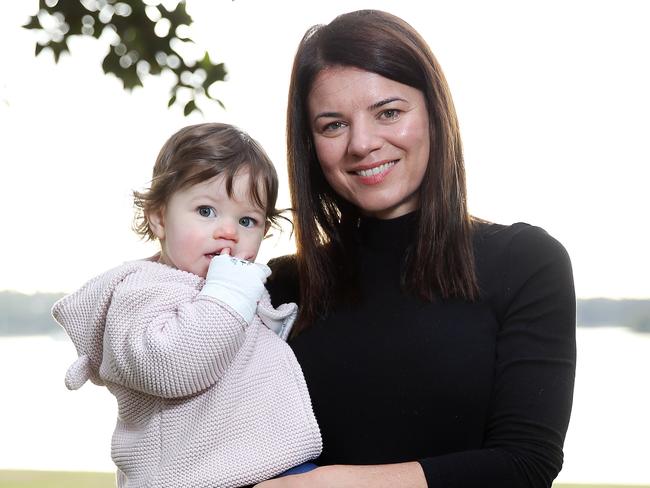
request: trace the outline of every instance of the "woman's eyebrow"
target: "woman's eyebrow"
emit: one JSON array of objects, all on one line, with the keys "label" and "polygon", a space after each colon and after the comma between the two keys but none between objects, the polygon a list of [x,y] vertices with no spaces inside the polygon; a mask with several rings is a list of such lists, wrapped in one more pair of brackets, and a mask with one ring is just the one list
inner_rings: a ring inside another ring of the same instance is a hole
[{"label": "woman's eyebrow", "polygon": [[320,118],[338,118],[342,117],[342,114],[338,112],[321,112],[314,117],[314,121],[315,121]]},{"label": "woman's eyebrow", "polygon": [[[385,105],[395,101],[401,101],[406,102],[408,101],[400,97],[390,97],[374,103],[367,107],[367,111],[373,111]],[[341,118],[343,115],[339,112],[321,112],[314,117],[314,122],[320,118]]]},{"label": "woman's eyebrow", "polygon": [[366,108],[370,111],[376,110],[377,109],[385,105],[395,101],[399,101],[408,102],[404,99],[399,97],[390,97],[385,99],[384,99],[374,103]]}]

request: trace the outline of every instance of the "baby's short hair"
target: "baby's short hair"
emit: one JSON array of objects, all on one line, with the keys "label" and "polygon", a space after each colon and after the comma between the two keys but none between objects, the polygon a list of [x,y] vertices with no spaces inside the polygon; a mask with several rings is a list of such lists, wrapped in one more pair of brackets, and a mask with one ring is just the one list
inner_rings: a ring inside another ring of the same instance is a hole
[{"label": "baby's short hair", "polygon": [[278,180],[275,168],[260,144],[243,131],[231,125],[220,123],[204,123],[185,127],[170,137],[162,147],[155,163],[150,187],[143,192],[133,191],[136,212],[133,227],[136,233],[146,240],[156,240],[147,218],[150,213],[163,210],[174,192],[187,187],[210,179],[221,174],[225,174],[226,191],[231,198],[233,179],[240,170],[247,170],[250,175],[250,196],[259,207],[265,210],[265,215],[268,222],[277,226],[281,212],[275,208],[278,190]]}]

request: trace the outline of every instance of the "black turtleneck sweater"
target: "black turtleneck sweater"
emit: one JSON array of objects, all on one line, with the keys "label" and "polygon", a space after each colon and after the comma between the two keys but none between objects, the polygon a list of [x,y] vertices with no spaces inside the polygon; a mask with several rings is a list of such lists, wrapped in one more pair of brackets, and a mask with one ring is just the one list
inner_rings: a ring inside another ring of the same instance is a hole
[{"label": "black turtleneck sweater", "polygon": [[[382,464],[417,460],[422,464],[429,488],[446,487],[549,487],[562,466],[562,446],[570,415],[575,367],[575,302],[571,266],[565,249],[542,229],[521,223],[510,226],[479,224],[473,238],[476,267],[482,298],[474,303],[457,300],[437,300],[429,304],[400,289],[401,262],[415,235],[413,214],[391,220],[364,219],[361,224],[358,271],[361,297],[355,306],[338,306],[289,342],[302,367],[322,433],[324,448],[318,464]],[[272,260],[273,274],[267,284],[275,304],[299,300],[297,270],[292,256]]]}]

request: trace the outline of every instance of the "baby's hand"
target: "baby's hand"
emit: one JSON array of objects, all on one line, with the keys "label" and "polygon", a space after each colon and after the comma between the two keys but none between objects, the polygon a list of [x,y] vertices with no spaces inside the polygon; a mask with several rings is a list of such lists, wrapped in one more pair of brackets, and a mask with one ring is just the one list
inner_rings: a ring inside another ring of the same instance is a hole
[{"label": "baby's hand", "polygon": [[[242,252],[234,254],[234,257],[244,260],[251,261],[254,259],[254,256],[249,253]],[[231,249],[227,247],[222,249],[222,250],[219,255],[231,255]]]},{"label": "baby's hand", "polygon": [[200,293],[216,298],[227,304],[242,316],[247,323],[251,323],[258,302],[265,289],[264,283],[271,272],[268,266],[258,263],[254,263],[222,252],[219,256],[213,257],[210,263],[204,286]]}]

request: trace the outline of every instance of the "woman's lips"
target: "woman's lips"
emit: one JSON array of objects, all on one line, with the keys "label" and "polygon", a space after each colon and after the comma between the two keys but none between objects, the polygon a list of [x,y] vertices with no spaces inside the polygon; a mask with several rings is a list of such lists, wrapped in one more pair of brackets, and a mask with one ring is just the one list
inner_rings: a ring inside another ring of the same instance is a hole
[{"label": "woman's lips", "polygon": [[368,185],[372,185],[380,183],[392,170],[399,161],[400,160],[392,160],[370,168],[355,170],[351,172],[359,177],[359,181],[363,184]]}]

